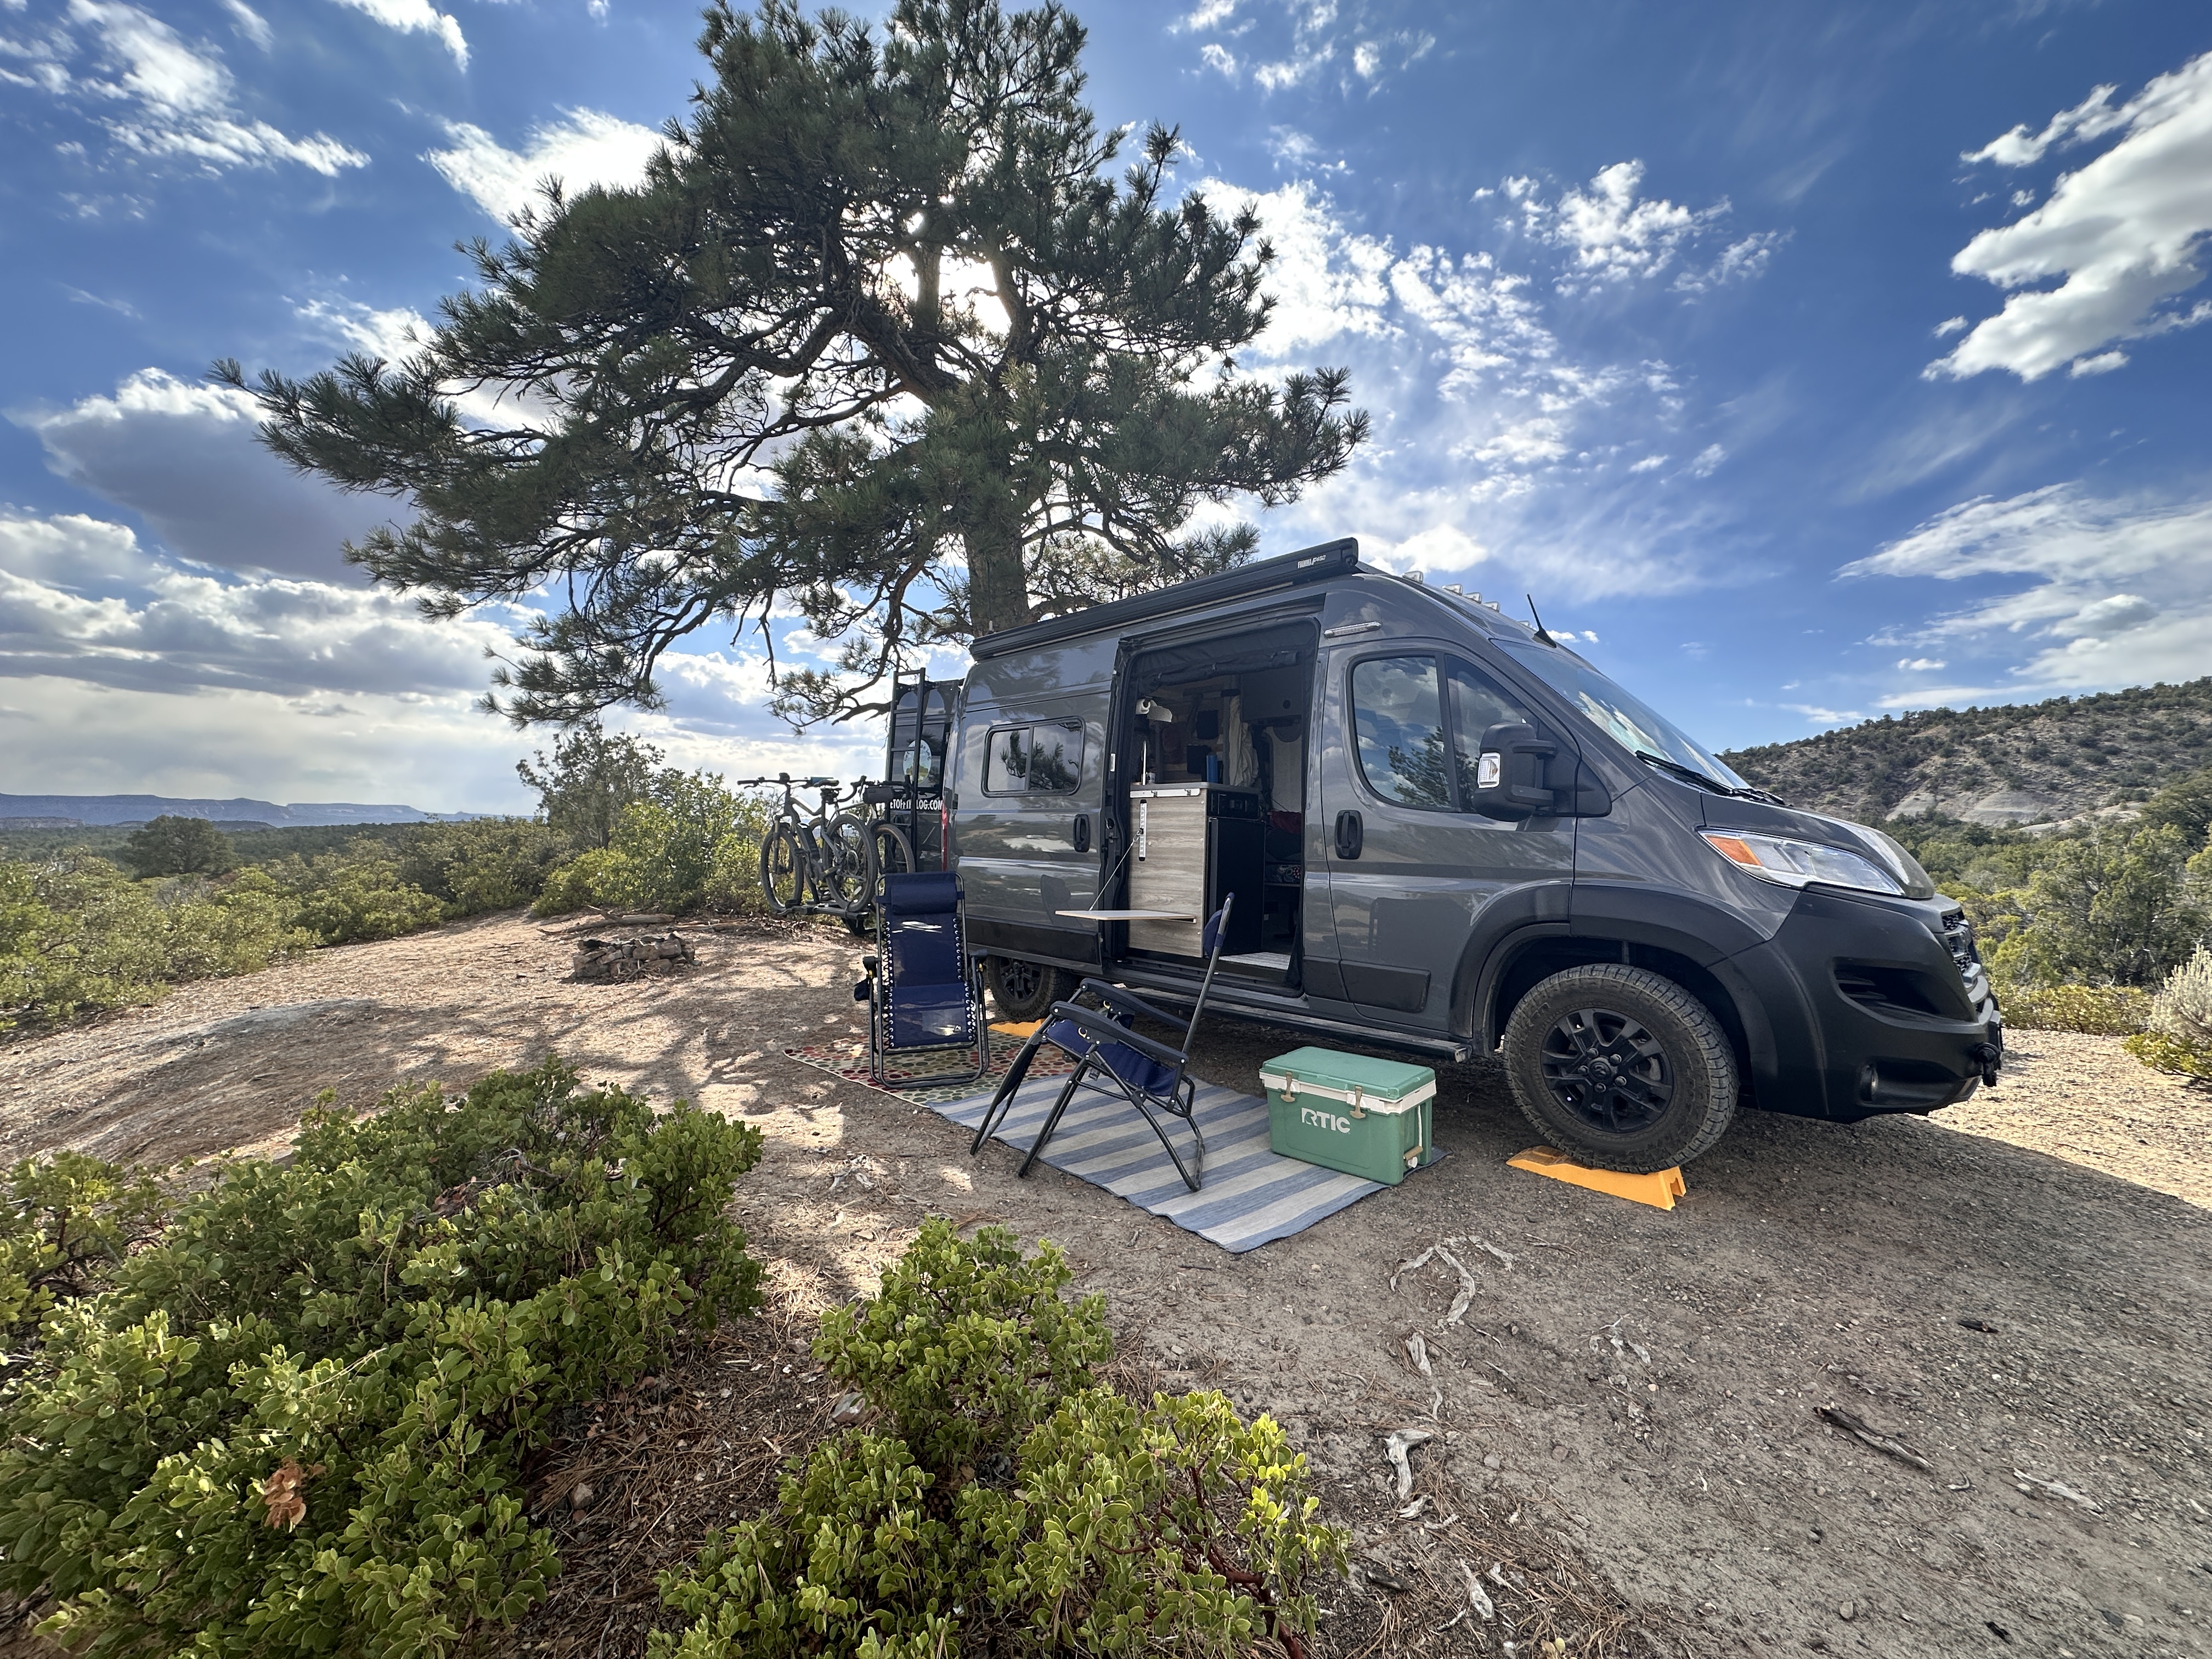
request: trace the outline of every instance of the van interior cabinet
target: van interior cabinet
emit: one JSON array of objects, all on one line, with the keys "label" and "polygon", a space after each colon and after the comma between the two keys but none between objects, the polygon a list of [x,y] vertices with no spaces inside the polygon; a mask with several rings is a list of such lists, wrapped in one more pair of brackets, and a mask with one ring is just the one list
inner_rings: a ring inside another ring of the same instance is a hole
[{"label": "van interior cabinet", "polygon": [[[1128,792],[1135,836],[1129,865],[1128,901],[1132,908],[1178,911],[1202,918],[1234,896],[1224,954],[1231,956],[1256,951],[1261,937],[1264,835],[1257,793],[1211,783],[1136,786]],[[1130,948],[1194,958],[1202,956],[1202,922],[1140,921],[1129,923]]]}]

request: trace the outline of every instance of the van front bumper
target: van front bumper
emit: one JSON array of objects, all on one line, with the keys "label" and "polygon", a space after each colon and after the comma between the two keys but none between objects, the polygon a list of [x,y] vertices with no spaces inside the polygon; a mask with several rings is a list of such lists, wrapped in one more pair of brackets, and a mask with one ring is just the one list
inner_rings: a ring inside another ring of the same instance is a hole
[{"label": "van front bumper", "polygon": [[[1855,895],[1808,888],[1773,939],[1730,958],[1730,964],[1768,1005],[1768,1024],[1778,1040],[1771,1088],[1759,1088],[1758,1103],[1766,1109],[1847,1122],[1883,1114],[1929,1112],[1965,1100],[1984,1083],[1994,1084],[2002,1063],[2003,1022],[1965,917],[1956,906],[1941,897],[1928,901]],[[1781,1000],[1797,1000],[1797,1011],[1775,1006]]]}]

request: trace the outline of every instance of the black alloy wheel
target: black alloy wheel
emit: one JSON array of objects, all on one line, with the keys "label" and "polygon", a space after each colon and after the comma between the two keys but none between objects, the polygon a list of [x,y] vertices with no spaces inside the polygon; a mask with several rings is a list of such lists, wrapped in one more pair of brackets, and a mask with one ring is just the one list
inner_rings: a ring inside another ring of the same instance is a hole
[{"label": "black alloy wheel", "polygon": [[1555,1021],[1543,1042],[1542,1070],[1553,1098],[1595,1130],[1610,1136],[1640,1131],[1663,1117],[1673,1098],[1675,1085],[1664,1048],[1645,1024],[1633,1016],[1607,1008],[1576,1009]]},{"label": "black alloy wheel", "polygon": [[1516,1005],[1504,1036],[1503,1055],[1516,1105],[1553,1146],[1589,1166],[1650,1173],[1678,1166],[1711,1148],[1732,1121],[1740,1095],[1736,1055],[1715,1013],[1682,986],[1653,971],[1615,963],[1571,967],[1536,984]]}]

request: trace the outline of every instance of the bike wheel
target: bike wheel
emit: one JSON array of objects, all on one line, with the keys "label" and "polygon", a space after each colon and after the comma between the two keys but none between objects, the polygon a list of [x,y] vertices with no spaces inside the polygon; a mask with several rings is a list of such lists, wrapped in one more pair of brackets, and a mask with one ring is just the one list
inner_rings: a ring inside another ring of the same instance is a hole
[{"label": "bike wheel", "polygon": [[879,820],[870,827],[872,849],[878,881],[883,875],[913,872],[917,867],[911,843],[903,830],[888,820]]},{"label": "bike wheel", "polygon": [[873,876],[872,842],[866,826],[856,816],[840,813],[817,830],[817,901],[832,913],[849,918],[864,915],[872,905]]},{"label": "bike wheel", "polygon": [[795,914],[805,902],[808,860],[799,835],[788,823],[778,823],[770,830],[761,845],[761,883],[770,912],[779,917]]}]

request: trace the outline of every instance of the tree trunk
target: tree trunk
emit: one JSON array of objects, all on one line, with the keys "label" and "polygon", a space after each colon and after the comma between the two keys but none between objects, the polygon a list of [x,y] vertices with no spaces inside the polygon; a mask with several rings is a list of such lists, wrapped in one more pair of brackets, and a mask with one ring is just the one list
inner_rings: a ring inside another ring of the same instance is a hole
[{"label": "tree trunk", "polygon": [[1022,560],[1021,505],[1011,490],[1003,490],[975,503],[963,533],[969,570],[969,599],[971,623],[977,636],[1019,626],[1031,620],[1025,569]]}]

